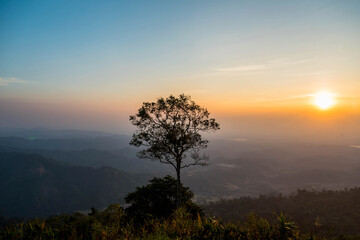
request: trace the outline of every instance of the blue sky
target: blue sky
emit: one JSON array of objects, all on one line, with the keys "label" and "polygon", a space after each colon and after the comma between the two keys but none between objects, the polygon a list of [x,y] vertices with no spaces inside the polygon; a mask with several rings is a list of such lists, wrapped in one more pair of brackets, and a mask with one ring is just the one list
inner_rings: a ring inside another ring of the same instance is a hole
[{"label": "blue sky", "polygon": [[[37,113],[46,118],[53,113],[49,110],[59,105],[63,110],[72,104],[73,112],[87,110],[110,117],[115,111],[126,117],[144,101],[153,100],[157,97],[181,93],[191,94],[193,98],[223,114],[236,112],[240,114],[245,104],[250,105],[256,102],[275,102],[279,99],[297,99],[323,89],[338,93],[345,98],[358,98],[360,90],[360,48],[360,1],[155,1],[4,1],[0,2],[0,96],[2,103],[0,111],[3,115],[10,115],[8,108],[18,116],[22,116],[24,103],[41,110]],[[3,126],[10,124],[13,118],[0,121]],[[81,121],[81,116],[76,116],[74,122]],[[31,124],[37,125],[34,119]]]}]

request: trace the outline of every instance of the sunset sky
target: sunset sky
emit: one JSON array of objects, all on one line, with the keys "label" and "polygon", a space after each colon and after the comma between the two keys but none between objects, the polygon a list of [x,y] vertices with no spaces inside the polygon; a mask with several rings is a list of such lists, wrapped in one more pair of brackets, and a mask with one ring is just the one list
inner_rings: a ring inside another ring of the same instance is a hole
[{"label": "sunset sky", "polygon": [[[132,131],[128,118],[140,107],[143,101],[153,101],[160,97],[183,93],[191,95],[193,100],[205,107],[218,119],[225,134],[240,138],[250,136],[252,131],[258,137],[267,132],[276,131],[296,135],[300,132],[288,132],[295,127],[306,130],[305,139],[318,129],[322,138],[345,136],[351,143],[356,144],[360,131],[360,1],[198,1],[15,1],[0,1],[0,127],[39,127],[93,129],[117,133],[128,133]],[[331,107],[322,110],[315,103],[316,94],[323,91],[332,95],[335,102]]]}]

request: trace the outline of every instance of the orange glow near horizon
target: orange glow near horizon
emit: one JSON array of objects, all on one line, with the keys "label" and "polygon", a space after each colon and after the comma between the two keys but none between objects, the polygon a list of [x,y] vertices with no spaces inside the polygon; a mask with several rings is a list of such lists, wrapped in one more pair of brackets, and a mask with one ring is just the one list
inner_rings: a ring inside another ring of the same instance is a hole
[{"label": "orange glow near horizon", "polygon": [[331,119],[341,117],[356,115],[360,115],[360,103],[358,99],[350,96],[333,91],[327,90],[311,93],[301,93],[297,95],[281,96],[266,99],[264,98],[253,98],[229,97],[222,101],[208,101],[208,99],[202,99],[194,98],[194,101],[207,108],[210,112],[220,116],[253,115],[276,115],[283,116],[287,115],[298,116],[308,116],[309,118],[313,118]]}]

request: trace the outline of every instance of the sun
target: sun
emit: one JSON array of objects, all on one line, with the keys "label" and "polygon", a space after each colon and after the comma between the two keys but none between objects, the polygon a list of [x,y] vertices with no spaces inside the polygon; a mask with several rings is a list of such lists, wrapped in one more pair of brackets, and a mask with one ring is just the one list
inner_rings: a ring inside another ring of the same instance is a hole
[{"label": "sun", "polygon": [[336,104],[335,98],[335,94],[324,90],[319,92],[318,92],[315,94],[314,95],[313,104],[317,106],[319,109],[324,110],[331,108],[332,106]]}]

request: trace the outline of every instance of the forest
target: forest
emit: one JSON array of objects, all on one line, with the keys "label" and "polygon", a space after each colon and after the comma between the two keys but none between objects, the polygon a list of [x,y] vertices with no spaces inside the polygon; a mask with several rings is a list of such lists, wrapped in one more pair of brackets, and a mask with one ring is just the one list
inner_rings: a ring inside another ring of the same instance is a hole
[{"label": "forest", "polygon": [[306,232],[315,232],[324,236],[356,235],[360,235],[360,187],[353,188],[336,191],[332,190],[315,191],[303,190],[299,190],[295,193],[290,195],[275,194],[269,195],[261,195],[256,198],[243,197],[241,198],[217,201],[204,206],[205,211],[210,215],[220,217],[225,221],[230,222],[244,222],[248,213],[253,211],[257,215],[267,219],[273,218],[275,214],[281,213],[289,217],[298,225],[300,229]]},{"label": "forest", "polygon": [[153,178],[147,186],[137,187],[136,191],[128,194],[125,199],[126,205],[113,204],[102,210],[93,208],[87,213],[82,212],[65,213],[44,218],[18,219],[0,218],[0,240],[21,239],[97,239],[102,240],[109,239],[242,239],[246,240],[275,239],[279,240],[284,239],[313,240],[320,239],[355,240],[360,238],[359,226],[360,222],[359,202],[360,188],[347,189],[340,191],[323,191],[319,192],[303,190],[299,190],[290,196],[276,195],[261,195],[257,198],[244,197],[239,199],[223,200],[200,206],[192,201],[194,195],[190,189],[181,185],[182,197],[182,207],[176,209],[176,180],[170,176],[162,178]]}]

